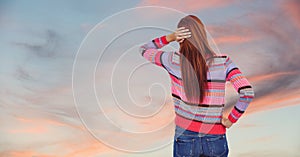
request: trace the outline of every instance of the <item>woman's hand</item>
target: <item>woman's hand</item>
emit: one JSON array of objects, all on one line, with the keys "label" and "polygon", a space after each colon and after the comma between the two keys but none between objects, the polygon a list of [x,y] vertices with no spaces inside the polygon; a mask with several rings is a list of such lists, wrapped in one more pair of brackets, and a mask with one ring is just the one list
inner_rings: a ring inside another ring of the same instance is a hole
[{"label": "woman's hand", "polygon": [[227,128],[230,128],[231,127],[233,123],[227,118],[226,117],[222,117],[222,123],[221,121],[222,125],[223,125]]},{"label": "woman's hand", "polygon": [[185,27],[181,27],[177,29],[176,30],[175,32],[170,34],[166,36],[166,38],[168,42],[175,41],[179,42],[180,43],[182,42],[187,38],[191,37],[191,33],[188,28],[187,30]]}]

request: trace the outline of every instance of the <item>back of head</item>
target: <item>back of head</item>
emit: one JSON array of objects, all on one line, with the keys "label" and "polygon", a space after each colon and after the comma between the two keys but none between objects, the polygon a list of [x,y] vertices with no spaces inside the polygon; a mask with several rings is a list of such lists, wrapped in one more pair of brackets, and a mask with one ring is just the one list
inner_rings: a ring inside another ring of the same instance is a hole
[{"label": "back of head", "polygon": [[180,58],[181,66],[181,72],[183,83],[184,90],[186,95],[187,99],[192,102],[202,102],[204,98],[205,94],[205,89],[207,85],[207,72],[208,68],[206,63],[206,59],[214,56],[215,54],[209,45],[207,38],[206,31],[204,26],[201,20],[197,17],[193,15],[188,15],[180,20],[177,27],[184,27],[190,30],[192,37],[185,39],[180,45],[181,60]]}]

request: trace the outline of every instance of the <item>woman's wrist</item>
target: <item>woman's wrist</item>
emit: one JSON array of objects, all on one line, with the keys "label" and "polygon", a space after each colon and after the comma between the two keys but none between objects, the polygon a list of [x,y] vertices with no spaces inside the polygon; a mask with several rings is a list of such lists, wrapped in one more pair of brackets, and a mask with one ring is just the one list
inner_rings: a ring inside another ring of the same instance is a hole
[{"label": "woman's wrist", "polygon": [[175,41],[176,38],[175,33],[171,33],[171,34],[166,35],[166,40],[169,42]]}]

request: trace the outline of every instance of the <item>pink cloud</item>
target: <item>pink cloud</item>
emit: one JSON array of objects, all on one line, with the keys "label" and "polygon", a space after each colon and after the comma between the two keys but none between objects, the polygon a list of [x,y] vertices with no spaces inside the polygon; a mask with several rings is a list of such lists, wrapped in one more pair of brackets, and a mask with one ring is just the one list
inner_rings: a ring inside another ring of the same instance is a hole
[{"label": "pink cloud", "polygon": [[228,36],[219,37],[215,37],[214,40],[216,44],[237,44],[253,41],[255,38],[247,36],[232,35],[228,35]]},{"label": "pink cloud", "polygon": [[79,126],[77,125],[67,124],[69,123],[58,121],[58,120],[47,118],[49,119],[45,118],[38,118],[40,119],[34,118],[36,119],[26,119],[36,123],[43,124],[51,126],[65,126],[74,128],[82,130],[84,130],[84,127],[80,125]]},{"label": "pink cloud", "polygon": [[[38,118],[30,117],[31,118],[18,116],[13,119],[9,122],[5,123],[3,127],[5,131],[3,132],[3,136],[8,138],[11,140],[18,139],[18,146],[12,145],[10,143],[4,147],[4,150],[0,151],[0,156],[21,157],[30,157],[34,156],[45,157],[70,156],[70,157],[79,156],[95,156],[106,152],[110,152],[115,151],[102,143],[98,141],[91,137],[89,133],[81,127],[73,126],[69,124],[52,119],[47,119],[43,117]],[[8,126],[11,122],[13,125]],[[29,138],[34,136],[36,138]]]},{"label": "pink cloud", "polygon": [[177,1],[165,0],[167,1],[161,0],[144,0],[138,5],[141,6],[145,6],[149,5],[162,6],[177,9],[181,11],[185,11],[190,12],[197,11],[205,9],[215,8],[224,7],[234,3],[234,0],[226,0],[228,1],[220,0],[208,0],[210,1],[202,0],[191,0],[181,1]]},{"label": "pink cloud", "polygon": [[82,130],[85,128],[83,126],[71,125],[72,124],[63,123],[59,121],[53,119],[39,118],[34,118],[20,117],[16,117],[17,122],[18,120],[19,127],[14,127],[14,129],[7,130],[8,133],[17,134],[24,134],[22,133],[29,134],[42,134],[49,133],[49,130],[53,127],[62,127],[62,126],[66,127],[70,127]]},{"label": "pink cloud", "polygon": [[207,30],[212,37],[212,38],[217,45],[220,44],[226,44],[224,45],[231,44],[238,44],[250,42],[259,40],[263,37],[261,35],[256,32],[253,32],[253,29],[248,25],[241,24],[237,22],[234,22],[230,21],[232,22],[227,22],[223,24],[213,25],[208,25],[206,26]]},{"label": "pink cloud", "polygon": [[249,77],[250,82],[256,82],[270,80],[275,79],[282,76],[287,75],[294,75],[299,73],[296,71],[288,71],[286,72],[281,72],[268,74],[255,76],[250,78]]},{"label": "pink cloud", "polygon": [[[278,88],[282,90],[272,90],[272,89],[266,93],[264,91],[259,97],[255,97],[254,101],[250,103],[245,113],[245,115],[255,113],[261,111],[276,109],[291,106],[298,105],[300,104],[300,100],[299,95],[300,89],[289,90],[288,86],[286,89]],[[278,80],[282,80],[283,78],[295,76],[299,75],[299,71],[292,71],[290,72],[281,72],[268,74],[264,75],[260,75],[248,78],[255,90],[259,92],[262,88],[269,88],[270,85],[273,86],[277,84]],[[231,107],[226,109],[225,108],[224,114],[227,115],[231,111]],[[233,92],[231,90],[227,92]],[[290,92],[285,92],[288,90]]]},{"label": "pink cloud", "polygon": [[[260,111],[265,110],[275,109],[289,106],[298,105],[300,102],[299,94],[300,90],[296,89],[297,90],[289,90],[289,92],[283,91],[281,90],[271,91],[265,95],[259,98],[255,98],[254,100],[249,106],[247,110],[247,113],[251,113]],[[298,75],[300,73],[297,71],[292,71],[290,72],[282,72],[274,73],[263,75],[256,76],[248,79],[250,82],[256,86],[254,87],[264,88],[265,84],[263,83],[268,82],[270,82],[278,80],[281,78]]]},{"label": "pink cloud", "polygon": [[25,151],[8,151],[2,152],[1,151],[0,156],[18,157],[32,157],[36,156],[41,157],[56,157],[53,155],[48,155],[40,153],[33,151],[27,151],[23,150]]},{"label": "pink cloud", "polygon": [[299,30],[300,28],[300,1],[296,0],[293,0],[289,1],[285,1],[285,2],[282,6],[283,11],[285,11],[288,15],[288,17]]},{"label": "pink cloud", "polygon": [[[83,156],[94,156],[102,154],[108,152],[112,152],[114,151],[110,148],[104,145],[97,141],[90,141],[90,143],[81,144],[82,147],[78,148],[78,146],[74,146],[71,144],[65,143],[65,145],[66,149],[71,148],[73,151],[64,155],[66,157]],[[118,154],[117,151],[116,154]]]},{"label": "pink cloud", "polygon": [[247,110],[247,114],[255,113],[256,112],[260,111],[276,109],[290,106],[299,105],[300,101],[299,95],[298,97],[296,94],[296,92],[294,92],[284,98],[276,98],[280,95],[276,93],[275,94],[271,94],[254,101],[254,102],[250,104],[249,108]]},{"label": "pink cloud", "polygon": [[14,129],[8,132],[13,133],[27,133],[38,134],[36,133],[40,134],[45,133],[49,130],[45,127],[43,126],[37,126],[33,127],[29,127],[20,129]]}]

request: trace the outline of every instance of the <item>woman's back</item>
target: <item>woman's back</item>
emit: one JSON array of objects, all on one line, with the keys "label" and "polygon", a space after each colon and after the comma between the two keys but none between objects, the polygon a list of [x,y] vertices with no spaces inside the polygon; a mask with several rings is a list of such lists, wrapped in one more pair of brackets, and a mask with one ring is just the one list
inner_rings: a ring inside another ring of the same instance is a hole
[{"label": "woman's back", "polygon": [[254,95],[250,84],[237,67],[227,55],[219,55],[209,58],[210,62],[209,61],[207,72],[207,85],[205,90],[203,99],[199,104],[197,100],[193,101],[187,99],[183,86],[183,82],[181,74],[180,58],[182,57],[180,52],[165,52],[157,49],[159,49],[168,44],[166,36],[162,36],[151,41],[141,47],[141,53],[145,58],[155,64],[164,68],[168,72],[171,79],[171,88],[175,111],[176,115],[175,124],[190,131],[199,132],[207,134],[224,134],[226,130],[225,126],[221,124],[225,101],[225,85],[226,81],[230,81],[234,87],[240,94],[240,98],[228,117],[230,121],[234,123],[244,112]]}]

